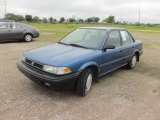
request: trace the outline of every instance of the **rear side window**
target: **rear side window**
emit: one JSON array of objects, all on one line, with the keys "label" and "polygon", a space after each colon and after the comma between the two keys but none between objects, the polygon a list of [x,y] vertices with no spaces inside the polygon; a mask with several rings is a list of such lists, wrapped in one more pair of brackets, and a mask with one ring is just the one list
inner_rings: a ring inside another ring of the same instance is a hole
[{"label": "rear side window", "polygon": [[10,27],[10,23],[0,23],[0,29],[9,29]]},{"label": "rear side window", "polygon": [[109,36],[107,42],[108,45],[115,45],[115,47],[121,46],[121,41],[119,31],[112,31]]},{"label": "rear side window", "polygon": [[127,45],[128,44],[133,43],[133,40],[129,33],[126,31],[120,31],[121,37],[122,37],[122,41],[123,45]]},{"label": "rear side window", "polygon": [[17,24],[13,24],[12,28],[14,29],[18,29],[22,28],[22,25]]}]

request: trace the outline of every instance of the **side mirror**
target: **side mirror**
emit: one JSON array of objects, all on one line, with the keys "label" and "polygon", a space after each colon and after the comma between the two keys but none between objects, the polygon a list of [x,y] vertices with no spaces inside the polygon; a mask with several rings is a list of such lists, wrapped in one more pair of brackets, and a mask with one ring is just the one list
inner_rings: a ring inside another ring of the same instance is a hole
[{"label": "side mirror", "polygon": [[115,49],[115,45],[109,44],[110,45],[106,45],[104,48],[104,50],[109,49]]}]

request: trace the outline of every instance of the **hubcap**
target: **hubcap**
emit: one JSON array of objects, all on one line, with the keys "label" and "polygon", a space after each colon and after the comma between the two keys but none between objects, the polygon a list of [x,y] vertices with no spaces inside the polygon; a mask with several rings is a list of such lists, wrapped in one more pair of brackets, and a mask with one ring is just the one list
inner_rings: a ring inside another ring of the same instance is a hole
[{"label": "hubcap", "polygon": [[86,87],[85,94],[87,94],[90,90],[92,83],[92,74],[89,74],[86,82]]},{"label": "hubcap", "polygon": [[132,67],[135,67],[137,60],[136,56],[135,55],[132,59]]},{"label": "hubcap", "polygon": [[32,36],[30,35],[26,35],[25,40],[28,42],[32,40]]}]

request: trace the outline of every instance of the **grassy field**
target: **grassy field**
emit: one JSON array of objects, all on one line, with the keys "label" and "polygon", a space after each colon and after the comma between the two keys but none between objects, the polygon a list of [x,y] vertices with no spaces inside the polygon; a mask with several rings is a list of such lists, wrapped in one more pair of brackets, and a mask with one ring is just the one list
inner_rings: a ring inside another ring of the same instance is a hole
[{"label": "grassy field", "polygon": [[41,33],[41,36],[40,41],[44,39],[44,37],[46,41],[51,41],[51,40],[56,42],[58,40],[71,31],[75,29],[80,27],[93,26],[114,27],[119,27],[128,29],[131,32],[139,32],[144,33],[142,32],[147,33],[160,33],[160,27],[155,27],[139,26],[123,25],[114,25],[98,24],[42,24],[30,23],[30,25],[35,27],[39,29]]}]

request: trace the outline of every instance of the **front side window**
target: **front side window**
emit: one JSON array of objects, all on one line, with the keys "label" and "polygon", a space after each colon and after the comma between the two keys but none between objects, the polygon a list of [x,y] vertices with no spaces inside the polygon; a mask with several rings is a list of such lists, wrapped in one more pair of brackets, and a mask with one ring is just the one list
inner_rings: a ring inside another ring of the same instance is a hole
[{"label": "front side window", "polygon": [[10,24],[9,23],[5,23],[4,22],[0,23],[0,29],[9,29],[10,28]]},{"label": "front side window", "polygon": [[102,29],[103,30],[99,29],[89,29],[85,28],[87,29],[79,28],[81,29],[78,29],[72,32],[65,37],[60,41],[60,43],[64,43],[70,45],[74,45],[72,44],[79,46],[90,48],[94,49],[98,49],[101,45],[103,41],[105,34],[106,36],[107,31]]},{"label": "front side window", "polygon": [[110,45],[115,45],[115,47],[117,47],[121,46],[121,41],[119,31],[112,31],[109,36],[107,40],[107,44]]},{"label": "front side window", "polygon": [[129,32],[124,31],[120,31],[120,32],[122,39],[123,45],[127,45],[133,42],[132,38],[131,37],[128,33]]}]

